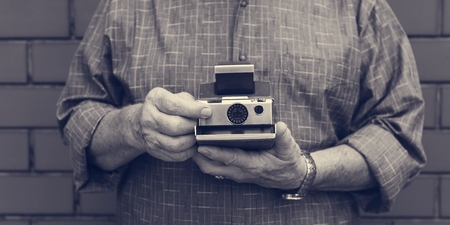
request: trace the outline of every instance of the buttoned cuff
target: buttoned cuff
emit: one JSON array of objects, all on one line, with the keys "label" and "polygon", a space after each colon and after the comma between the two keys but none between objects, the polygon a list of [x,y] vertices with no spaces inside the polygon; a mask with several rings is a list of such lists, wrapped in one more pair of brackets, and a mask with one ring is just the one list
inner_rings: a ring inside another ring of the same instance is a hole
[{"label": "buttoned cuff", "polygon": [[347,144],[357,150],[365,159],[371,172],[379,184],[379,188],[372,189],[361,191],[351,192],[361,208],[366,212],[379,213],[391,210],[397,195],[403,187],[413,180],[412,179],[418,175],[423,165],[413,158],[414,152],[420,150],[420,146],[418,149],[405,149],[399,141],[391,132],[376,124],[369,124],[348,137],[340,143]]},{"label": "buttoned cuff", "polygon": [[67,124],[64,128],[64,140],[69,146],[70,156],[73,169],[73,179],[77,191],[84,192],[91,192],[112,191],[117,187],[127,167],[125,166],[111,172],[106,172],[95,166],[88,164],[86,154],[92,140],[95,130],[102,119],[107,113],[115,108],[110,105],[93,101],[84,101],[75,108]]}]

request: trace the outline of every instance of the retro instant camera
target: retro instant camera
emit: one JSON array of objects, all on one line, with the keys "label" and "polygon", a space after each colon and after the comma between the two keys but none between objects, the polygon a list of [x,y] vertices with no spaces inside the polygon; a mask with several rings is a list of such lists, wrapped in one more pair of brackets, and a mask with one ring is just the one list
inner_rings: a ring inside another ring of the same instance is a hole
[{"label": "retro instant camera", "polygon": [[199,119],[195,131],[196,140],[199,145],[210,145],[226,147],[233,147],[248,150],[261,150],[273,148],[276,132],[272,114],[273,100],[270,94],[270,83],[262,81],[253,81],[254,69],[254,65],[248,62],[223,62],[215,65],[214,69],[215,75],[215,82],[200,84],[200,91],[198,101],[208,104],[212,110],[212,114],[210,118],[204,119]]}]

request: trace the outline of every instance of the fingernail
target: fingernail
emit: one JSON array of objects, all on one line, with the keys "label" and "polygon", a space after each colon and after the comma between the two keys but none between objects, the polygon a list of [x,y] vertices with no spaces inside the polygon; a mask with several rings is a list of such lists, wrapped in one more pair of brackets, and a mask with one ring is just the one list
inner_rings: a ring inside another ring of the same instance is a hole
[{"label": "fingernail", "polygon": [[202,118],[207,118],[211,116],[212,112],[210,108],[204,108],[201,110],[201,114]]}]

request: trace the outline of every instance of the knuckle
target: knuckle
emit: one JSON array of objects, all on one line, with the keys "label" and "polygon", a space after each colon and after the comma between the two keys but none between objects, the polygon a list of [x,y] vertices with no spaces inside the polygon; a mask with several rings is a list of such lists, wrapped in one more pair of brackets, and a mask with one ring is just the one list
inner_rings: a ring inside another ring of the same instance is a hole
[{"label": "knuckle", "polygon": [[196,150],[190,148],[195,144],[193,143],[192,142],[192,138],[182,136],[184,137],[171,138],[168,142],[166,146],[168,151],[176,152],[182,154],[188,155],[192,154],[197,151]]},{"label": "knuckle", "polygon": [[179,115],[183,112],[182,106],[183,106],[181,101],[180,100],[181,97],[171,93],[164,89],[159,87],[156,87],[150,91],[147,98],[146,97],[146,101],[151,103],[152,104],[160,111],[164,113],[175,115]]},{"label": "knuckle", "polygon": [[185,161],[192,157],[192,156],[189,152],[185,151],[185,153],[184,151],[182,155],[181,153],[180,161]]},{"label": "knuckle", "polygon": [[208,168],[204,166],[200,166],[200,169],[203,173],[208,174],[212,174],[212,171]]},{"label": "knuckle", "polygon": [[146,121],[145,120],[146,125],[150,127],[152,129],[158,131],[167,135],[174,136],[179,135],[180,128],[182,124],[181,123],[178,118],[170,117],[166,115],[158,113],[153,113],[155,114],[151,115],[145,117]]},{"label": "knuckle", "polygon": [[160,128],[165,134],[173,136],[178,135],[178,133],[180,125],[179,121],[175,119],[171,119],[173,120],[162,120],[158,121],[158,122]]},{"label": "knuckle", "polygon": [[171,100],[172,101],[166,101],[164,104],[166,105],[164,106],[167,112],[175,115],[179,115],[181,111],[181,103],[180,105],[179,101],[175,101]]},{"label": "knuckle", "polygon": [[177,116],[173,116],[171,119],[163,120],[159,120],[158,123],[159,127],[165,134],[173,136],[183,135],[185,134],[192,133],[194,130],[195,122],[188,121],[181,117]]},{"label": "knuckle", "polygon": [[155,106],[158,110],[163,109],[163,107],[166,108],[170,106],[172,101],[170,101],[171,99],[168,94],[168,91],[160,87],[155,87],[157,88],[154,88],[147,94],[146,101],[147,102]]},{"label": "knuckle", "polygon": [[174,162],[181,162],[186,160],[187,158],[185,154],[171,154],[170,157],[171,157],[171,161]]},{"label": "knuckle", "polygon": [[227,166],[232,165],[236,165],[238,162],[238,156],[237,158],[236,154],[230,154],[227,158],[225,162],[224,162]]},{"label": "knuckle", "polygon": [[146,97],[146,101],[150,101],[153,102],[157,99],[159,98],[161,91],[162,88],[158,87],[154,88],[148,92]]},{"label": "knuckle", "polygon": [[182,92],[178,93],[179,96],[184,99],[189,100],[195,100],[194,95],[193,97],[190,93],[186,92]]},{"label": "knuckle", "polygon": [[142,130],[143,129],[150,129],[155,131],[159,131],[161,129],[160,124],[159,124],[157,119],[153,118],[153,116],[148,116],[150,117],[142,118],[141,123]]},{"label": "knuckle", "polygon": [[261,167],[254,167],[248,170],[250,170],[250,173],[254,174],[259,175],[265,174],[265,169]]},{"label": "knuckle", "polygon": [[232,178],[235,182],[239,183],[243,183],[248,181],[241,175],[238,174],[236,175]]},{"label": "knuckle", "polygon": [[159,149],[162,147],[161,141],[159,139],[157,135],[153,136],[150,140],[147,140],[147,141],[151,146],[155,148],[155,147]]},{"label": "knuckle", "polygon": [[168,124],[166,120],[160,119],[155,119],[153,122],[155,127],[154,128],[159,131],[165,133],[166,133],[166,131],[171,127],[169,126],[168,125]]},{"label": "knuckle", "polygon": [[177,141],[171,141],[166,144],[166,148],[168,151],[175,152],[182,152],[184,150],[182,145],[183,144]]},{"label": "knuckle", "polygon": [[154,106],[146,105],[143,106],[140,117],[140,121],[141,125],[145,128],[149,128],[154,129],[159,128],[159,124],[157,123],[160,119],[158,117],[158,113],[155,113]]}]

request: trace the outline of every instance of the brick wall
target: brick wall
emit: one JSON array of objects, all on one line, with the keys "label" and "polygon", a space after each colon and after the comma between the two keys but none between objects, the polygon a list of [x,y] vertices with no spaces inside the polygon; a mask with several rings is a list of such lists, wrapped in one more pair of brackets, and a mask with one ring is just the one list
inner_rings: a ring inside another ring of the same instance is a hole
[{"label": "brick wall", "polygon": [[450,0],[388,0],[389,3],[409,36],[415,55],[422,85],[422,89],[426,104],[425,111],[425,120],[423,142],[428,158],[428,162],[419,178],[401,192],[392,212],[376,215],[364,214],[364,224],[373,225],[404,225],[408,224],[417,225],[450,225],[450,164],[448,160],[450,156]]},{"label": "brick wall", "polygon": [[114,225],[115,197],[113,193],[95,194],[79,194],[74,191],[71,175],[71,169],[67,149],[63,144],[56,126],[55,105],[66,79],[70,62],[99,0],[0,0],[0,177],[0,225]]},{"label": "brick wall", "polygon": [[[0,225],[113,225],[115,197],[113,193],[95,194],[79,194],[74,192],[71,177],[71,169],[66,148],[62,143],[56,128],[55,111],[55,104],[66,78],[69,64],[99,0],[0,0],[0,198]],[[392,225],[423,224],[450,225],[450,162],[450,149],[450,103],[450,0],[388,0],[409,35],[416,57],[422,83],[422,88],[426,102],[426,116],[423,139],[429,161],[422,175],[401,193],[393,211],[389,213],[377,215],[363,214],[363,224],[374,225]]]}]

